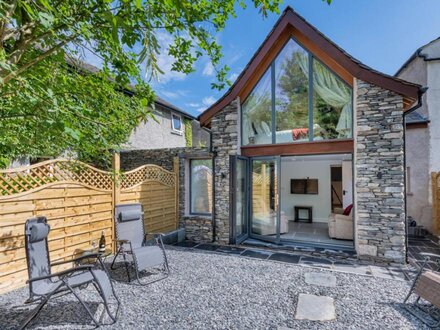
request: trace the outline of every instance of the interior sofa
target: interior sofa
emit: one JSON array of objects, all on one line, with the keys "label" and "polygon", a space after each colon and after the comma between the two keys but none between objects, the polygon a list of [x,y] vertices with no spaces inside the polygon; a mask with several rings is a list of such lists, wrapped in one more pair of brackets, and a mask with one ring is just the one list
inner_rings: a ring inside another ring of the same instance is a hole
[{"label": "interior sofa", "polygon": [[[268,235],[276,235],[276,221],[277,219],[276,214],[272,214],[269,219],[261,217],[257,214],[255,214],[251,224],[253,224],[252,229],[253,233],[255,234],[267,236]],[[288,220],[284,212],[281,212],[280,230],[280,234],[288,233]]]},{"label": "interior sofa", "polygon": [[332,238],[338,239],[353,240],[353,208],[351,207],[349,211],[348,215],[344,215],[344,210],[341,208],[335,208],[334,213],[329,214],[329,220],[328,224],[329,232],[329,236]]}]

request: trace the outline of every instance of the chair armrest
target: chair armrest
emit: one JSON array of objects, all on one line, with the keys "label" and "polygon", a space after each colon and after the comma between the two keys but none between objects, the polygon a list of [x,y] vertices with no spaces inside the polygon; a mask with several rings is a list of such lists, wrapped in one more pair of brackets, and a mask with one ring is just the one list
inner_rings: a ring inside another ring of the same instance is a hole
[{"label": "chair armrest", "polygon": [[146,233],[144,237],[145,240],[148,238],[146,237],[150,235],[155,237],[153,238],[157,238],[156,239],[160,237],[162,237],[165,235],[162,233],[158,233],[148,232],[150,233]]},{"label": "chair armrest", "polygon": [[145,234],[144,241],[146,242],[148,241],[147,236],[153,236],[153,238],[151,240],[154,239],[156,242],[156,244],[161,245],[163,248],[163,242],[162,237],[165,235],[162,233],[150,233],[152,232]]},{"label": "chair armrest", "polygon": [[116,239],[113,241],[117,242],[122,243],[129,243],[129,240],[123,239]]},{"label": "chair armrest", "polygon": [[419,254],[423,256],[427,259],[431,260],[431,258],[440,259],[440,255],[435,254],[431,253],[422,252]]},{"label": "chair armrest", "polygon": [[353,221],[352,216],[348,216],[339,214],[336,214],[335,217],[335,221],[342,221],[351,222]]},{"label": "chair armrest", "polygon": [[115,239],[114,242],[116,242],[118,244],[129,244],[130,242],[129,240],[123,239]]},{"label": "chair armrest", "polygon": [[73,268],[71,268],[44,276],[35,277],[27,280],[26,282],[27,284],[32,282],[41,280],[46,279],[50,279],[50,278],[63,276],[68,274],[80,271],[84,271],[93,269],[94,265],[83,265]]},{"label": "chair armrest", "polygon": [[51,264],[51,266],[56,266],[67,263],[73,262],[77,262],[83,259],[95,258],[97,259],[101,256],[97,253],[88,253],[90,254],[85,254],[76,258],[74,258],[70,260],[61,261],[57,262]]}]

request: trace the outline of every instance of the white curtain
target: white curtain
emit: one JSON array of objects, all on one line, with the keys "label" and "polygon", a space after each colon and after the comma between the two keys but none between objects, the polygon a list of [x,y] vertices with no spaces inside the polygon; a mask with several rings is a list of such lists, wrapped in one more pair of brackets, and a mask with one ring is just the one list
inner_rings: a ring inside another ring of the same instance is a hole
[{"label": "white curtain", "polygon": [[[314,61],[313,74],[313,88],[324,101],[333,107],[342,109],[336,129],[339,134],[339,137],[348,137],[351,135],[352,111],[352,97],[350,88],[345,85],[339,78],[323,65],[317,61]],[[308,57],[296,52],[295,55],[302,71],[308,76]]]}]

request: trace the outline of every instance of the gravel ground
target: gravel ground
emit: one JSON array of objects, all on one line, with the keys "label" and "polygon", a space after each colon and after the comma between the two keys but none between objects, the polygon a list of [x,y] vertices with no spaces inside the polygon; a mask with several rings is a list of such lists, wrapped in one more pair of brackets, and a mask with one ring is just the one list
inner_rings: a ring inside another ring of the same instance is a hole
[{"label": "gravel ground", "polygon": [[[144,287],[118,282],[114,285],[123,305],[118,322],[114,325],[101,327],[104,329],[280,329],[284,327],[298,329],[424,329],[423,325],[402,309],[402,301],[409,288],[409,283],[404,281],[380,279],[352,274],[343,273],[271,261],[265,261],[234,256],[176,250],[168,251],[172,274],[167,279]],[[81,307],[74,299],[73,295],[66,295],[50,302],[31,325],[30,329],[90,329],[94,326]],[[337,317],[336,321],[318,322],[293,320],[299,292],[327,296],[335,299]],[[28,295],[27,287],[0,296],[0,329],[15,329],[23,319],[30,307],[21,305]],[[303,275],[309,272],[326,272],[337,276],[337,288],[311,286],[306,284]],[[96,295],[91,287],[81,291],[81,295],[89,302],[93,302],[92,309],[99,311]]]}]

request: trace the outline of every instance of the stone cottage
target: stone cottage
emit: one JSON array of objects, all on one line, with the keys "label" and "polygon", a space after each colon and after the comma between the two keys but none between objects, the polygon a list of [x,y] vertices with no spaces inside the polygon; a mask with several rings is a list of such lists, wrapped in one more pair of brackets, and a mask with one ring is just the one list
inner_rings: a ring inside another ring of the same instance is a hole
[{"label": "stone cottage", "polygon": [[[198,117],[200,124],[211,131],[211,146],[207,149],[167,150],[168,157],[179,155],[181,172],[181,226],[186,228],[188,239],[199,241],[213,241],[222,244],[238,244],[249,240],[281,245],[307,246],[356,251],[359,257],[387,263],[403,263],[406,256],[404,116],[416,108],[422,93],[421,86],[373,70],[352,57],[328,39],[291,9],[287,8],[230,89],[214,104]],[[142,157],[138,152],[137,157],[156,159],[145,151]],[[123,164],[131,155],[122,155]]]}]

